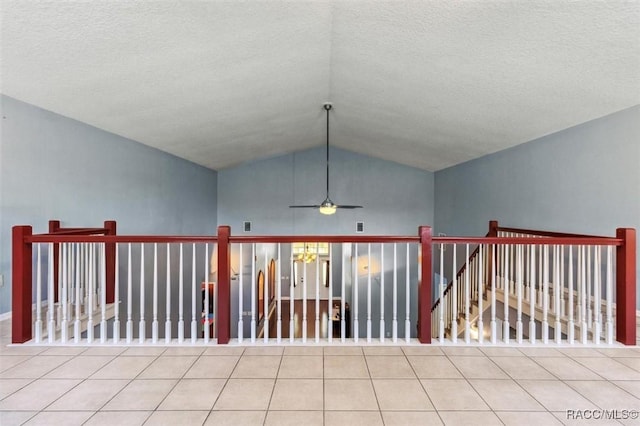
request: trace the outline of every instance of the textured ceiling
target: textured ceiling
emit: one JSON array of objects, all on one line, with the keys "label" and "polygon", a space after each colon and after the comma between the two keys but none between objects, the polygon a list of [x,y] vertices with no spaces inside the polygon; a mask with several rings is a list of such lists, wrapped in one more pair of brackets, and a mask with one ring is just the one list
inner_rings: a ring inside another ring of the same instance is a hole
[{"label": "textured ceiling", "polygon": [[437,170],[521,143],[640,103],[640,2],[601,1],[381,2],[195,2],[43,2],[2,0],[1,93],[141,142],[217,170],[241,163],[324,144],[324,102],[333,101],[331,145],[429,170]]}]

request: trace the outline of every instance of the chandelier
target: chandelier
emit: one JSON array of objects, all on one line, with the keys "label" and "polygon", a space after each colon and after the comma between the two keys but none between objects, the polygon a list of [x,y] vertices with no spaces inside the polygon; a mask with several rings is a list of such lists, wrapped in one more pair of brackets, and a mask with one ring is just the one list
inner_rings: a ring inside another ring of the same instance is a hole
[{"label": "chandelier", "polygon": [[328,255],[329,251],[329,243],[293,243],[292,248],[293,256],[295,261],[299,262],[310,263],[316,261],[317,257],[324,255]]}]

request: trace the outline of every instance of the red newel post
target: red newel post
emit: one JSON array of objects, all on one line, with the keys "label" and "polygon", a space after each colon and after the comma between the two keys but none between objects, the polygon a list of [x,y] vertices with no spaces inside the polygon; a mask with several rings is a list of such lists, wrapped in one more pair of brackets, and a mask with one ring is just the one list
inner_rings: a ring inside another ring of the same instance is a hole
[{"label": "red newel post", "polygon": [[623,244],[616,247],[616,292],[617,296],[616,305],[616,340],[626,345],[636,345],[636,233],[634,228],[618,228],[616,231],[616,238],[623,240]]},{"label": "red newel post", "polygon": [[14,226],[12,230],[12,343],[23,343],[32,339],[32,243],[25,243],[25,238],[32,235],[32,226]]},{"label": "red newel post", "polygon": [[489,223],[489,230],[487,236],[488,237],[497,237],[498,235],[498,226],[499,228],[498,221],[496,220],[491,220]]},{"label": "red newel post", "polygon": [[[106,303],[115,303],[115,273],[116,243],[105,243],[106,288]],[[116,235],[116,221],[104,221],[104,227],[106,230],[105,235],[114,236]]]},{"label": "red newel post", "polygon": [[418,291],[418,338],[421,343],[431,343],[431,315],[432,293],[432,229],[428,226],[419,226],[421,258],[421,273]]},{"label": "red newel post", "polygon": [[[58,243],[53,243],[53,269],[54,291],[54,301],[57,302],[59,301],[58,289],[59,265],[59,249],[60,247]],[[49,220],[49,228],[48,230],[49,234],[53,234],[59,231],[61,227],[59,220]]]},{"label": "red newel post", "polygon": [[226,344],[230,341],[231,328],[230,330],[231,318],[230,305],[231,301],[230,294],[230,279],[231,275],[230,254],[230,245],[229,241],[230,235],[230,226],[218,226],[218,282],[217,319],[217,340],[218,344]]}]

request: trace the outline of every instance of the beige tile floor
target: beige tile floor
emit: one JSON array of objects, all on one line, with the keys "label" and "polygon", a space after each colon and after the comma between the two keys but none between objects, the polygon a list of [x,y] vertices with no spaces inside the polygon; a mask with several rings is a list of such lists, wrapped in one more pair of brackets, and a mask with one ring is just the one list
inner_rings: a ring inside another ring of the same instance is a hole
[{"label": "beige tile floor", "polygon": [[586,420],[567,419],[567,410],[620,410],[640,410],[640,347],[615,348],[513,347],[394,346],[182,347],[61,347],[9,346],[10,320],[0,323],[0,425],[290,425],[509,425],[640,424],[640,419]]}]

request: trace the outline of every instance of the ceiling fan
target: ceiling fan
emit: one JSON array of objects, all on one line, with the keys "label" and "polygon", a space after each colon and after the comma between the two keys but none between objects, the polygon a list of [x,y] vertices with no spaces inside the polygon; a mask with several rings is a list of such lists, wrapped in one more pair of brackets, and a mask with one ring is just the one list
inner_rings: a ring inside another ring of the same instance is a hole
[{"label": "ceiling fan", "polygon": [[362,206],[356,205],[338,205],[332,202],[329,196],[329,112],[332,108],[332,103],[325,103],[324,108],[326,111],[327,121],[326,144],[326,198],[320,205],[293,205],[288,207],[293,208],[310,208],[319,209],[319,212],[326,215],[334,214],[338,208],[343,209],[353,209],[362,208]]}]

